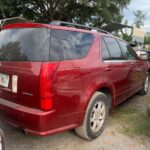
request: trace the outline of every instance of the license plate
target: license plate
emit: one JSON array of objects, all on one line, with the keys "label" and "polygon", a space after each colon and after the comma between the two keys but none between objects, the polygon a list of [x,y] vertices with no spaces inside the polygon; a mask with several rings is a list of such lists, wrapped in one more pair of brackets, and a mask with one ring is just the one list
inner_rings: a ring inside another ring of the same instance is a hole
[{"label": "license plate", "polygon": [[0,86],[7,87],[8,87],[9,83],[9,75],[4,74],[0,73]]}]

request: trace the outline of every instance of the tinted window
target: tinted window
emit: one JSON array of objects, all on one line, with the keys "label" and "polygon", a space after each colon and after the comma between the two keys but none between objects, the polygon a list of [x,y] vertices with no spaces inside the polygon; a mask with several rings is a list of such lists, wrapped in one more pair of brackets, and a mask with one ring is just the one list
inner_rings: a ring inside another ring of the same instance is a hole
[{"label": "tinted window", "polygon": [[93,42],[94,37],[93,36],[92,34],[88,33],[75,32],[71,31],[57,30],[51,30],[51,42],[50,55],[50,59],[53,60],[62,60],[77,59],[85,57],[89,50]]},{"label": "tinted window", "polygon": [[0,32],[0,61],[45,61],[49,60],[49,46],[50,36],[50,32],[48,29],[40,28],[25,28],[21,29],[12,29],[4,30]]},{"label": "tinted window", "polygon": [[119,41],[119,43],[123,51],[124,58],[130,60],[135,60],[136,58],[137,57],[135,52],[130,45],[122,41]]},{"label": "tinted window", "polygon": [[110,59],[110,55],[105,42],[102,38],[102,56],[103,60],[109,60]]},{"label": "tinted window", "polygon": [[111,57],[111,59],[115,60],[122,59],[123,55],[122,57],[122,53],[118,43],[116,40],[116,39],[109,37],[104,37],[104,39],[106,43],[110,53]]}]

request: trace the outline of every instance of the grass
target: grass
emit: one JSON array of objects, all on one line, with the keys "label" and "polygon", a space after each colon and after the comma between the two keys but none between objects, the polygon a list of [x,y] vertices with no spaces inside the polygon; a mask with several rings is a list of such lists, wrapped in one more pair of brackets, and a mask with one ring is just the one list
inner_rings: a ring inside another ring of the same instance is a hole
[{"label": "grass", "polygon": [[150,118],[150,107],[148,107],[147,110],[147,114]]},{"label": "grass", "polygon": [[123,133],[127,134],[131,136],[136,136],[146,137],[150,137],[150,108],[147,109],[147,112],[142,112],[139,108],[135,107],[130,107],[128,108],[118,108],[111,113],[110,122],[113,123],[118,123],[122,126],[121,131],[122,129]]}]

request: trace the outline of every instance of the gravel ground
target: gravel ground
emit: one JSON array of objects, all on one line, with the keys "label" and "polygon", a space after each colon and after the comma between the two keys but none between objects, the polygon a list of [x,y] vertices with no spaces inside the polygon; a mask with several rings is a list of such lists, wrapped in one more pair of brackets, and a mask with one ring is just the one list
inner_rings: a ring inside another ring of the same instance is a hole
[{"label": "gravel ground", "polygon": [[[108,124],[102,135],[97,139],[91,142],[87,141],[84,140],[75,135],[74,131],[71,131],[59,134],[46,137],[38,137],[30,135],[25,135],[20,129],[16,129],[1,122],[0,121],[0,126],[4,131],[6,138],[6,140],[7,150],[136,150],[150,150],[150,140],[148,139],[145,140],[141,142],[135,138],[129,137],[128,136],[123,134],[124,133],[120,133],[119,126],[116,121],[116,124]],[[142,107],[146,106],[147,104],[147,97],[148,99],[150,95],[150,91],[147,96],[143,97],[139,96],[136,95],[129,100],[124,104],[117,107],[127,107],[133,105],[141,105],[142,102]]]}]

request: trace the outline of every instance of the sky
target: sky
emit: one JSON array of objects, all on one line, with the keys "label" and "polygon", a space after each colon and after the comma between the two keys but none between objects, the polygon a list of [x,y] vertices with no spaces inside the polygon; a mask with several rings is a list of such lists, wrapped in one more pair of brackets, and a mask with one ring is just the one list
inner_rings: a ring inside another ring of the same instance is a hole
[{"label": "sky", "polygon": [[134,17],[133,12],[137,10],[142,10],[145,14],[146,12],[146,19],[144,23],[145,25],[142,27],[145,32],[150,32],[150,0],[131,0],[131,2],[127,9],[124,10],[124,20],[128,20],[129,25],[132,25],[134,21]]}]

